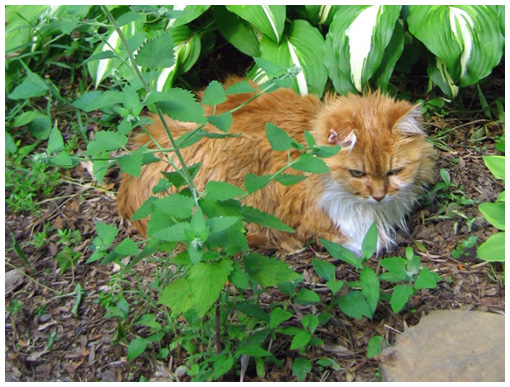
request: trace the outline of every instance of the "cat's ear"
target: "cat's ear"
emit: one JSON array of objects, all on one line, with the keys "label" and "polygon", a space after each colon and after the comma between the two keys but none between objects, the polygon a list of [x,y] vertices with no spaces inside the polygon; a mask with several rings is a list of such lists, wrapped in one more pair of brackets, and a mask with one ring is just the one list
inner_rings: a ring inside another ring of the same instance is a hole
[{"label": "cat's ear", "polygon": [[331,128],[329,130],[328,143],[335,145],[341,145],[343,149],[348,149],[350,152],[358,140],[354,129],[347,136],[343,137],[339,136],[338,132],[335,129]]},{"label": "cat's ear", "polygon": [[394,129],[398,131],[400,134],[409,136],[418,135],[426,135],[421,127],[420,122],[422,116],[421,113],[421,103],[414,106],[398,120],[394,126]]}]

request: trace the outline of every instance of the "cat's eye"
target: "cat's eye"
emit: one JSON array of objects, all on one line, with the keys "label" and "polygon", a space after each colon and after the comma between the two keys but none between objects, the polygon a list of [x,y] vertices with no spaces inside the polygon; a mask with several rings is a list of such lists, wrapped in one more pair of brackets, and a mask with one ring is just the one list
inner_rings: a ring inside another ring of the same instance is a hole
[{"label": "cat's eye", "polygon": [[403,168],[397,168],[399,169],[394,169],[389,171],[387,174],[388,176],[392,176],[400,174],[402,172]]},{"label": "cat's eye", "polygon": [[349,172],[350,172],[352,176],[357,178],[365,176],[365,173],[363,171],[355,170],[349,170]]}]

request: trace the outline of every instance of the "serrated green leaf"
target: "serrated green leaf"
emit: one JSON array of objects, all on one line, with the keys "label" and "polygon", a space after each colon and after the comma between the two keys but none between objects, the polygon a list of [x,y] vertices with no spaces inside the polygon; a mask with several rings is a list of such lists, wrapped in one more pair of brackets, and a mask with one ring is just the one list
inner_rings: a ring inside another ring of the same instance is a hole
[{"label": "serrated green leaf", "polygon": [[241,218],[234,216],[221,216],[219,217],[207,218],[206,222],[211,234],[220,232],[225,230],[237,223]]},{"label": "serrated green leaf", "polygon": [[205,90],[202,99],[202,104],[213,106],[224,103],[227,99],[225,91],[222,85],[217,81],[211,81]]},{"label": "serrated green leaf", "polygon": [[245,187],[247,192],[251,194],[252,193],[264,187],[265,186],[270,182],[272,175],[266,175],[260,176],[252,174],[247,174],[245,177]]},{"label": "serrated green leaf", "polygon": [[159,199],[155,203],[155,208],[164,213],[170,216],[180,219],[185,219],[190,217],[192,213],[195,204],[193,198],[176,193]]},{"label": "serrated green leaf", "polygon": [[[185,184],[187,182],[181,174],[182,173],[182,169],[178,171],[168,172],[162,172],[163,175],[167,181],[171,183],[174,187],[178,188]],[[192,179],[195,177],[199,170],[201,166],[201,163],[197,163],[186,167],[187,168],[190,175]]]},{"label": "serrated green leaf", "polygon": [[274,180],[285,186],[288,186],[296,184],[306,179],[306,176],[302,175],[280,174],[282,175],[275,176]]},{"label": "serrated green leaf", "polygon": [[317,147],[313,149],[313,154],[321,158],[327,158],[331,157],[335,155],[341,150],[341,146],[339,145],[335,145],[333,146],[315,146]]},{"label": "serrated green leaf", "polygon": [[168,285],[161,293],[159,299],[160,303],[171,308],[173,316],[177,316],[191,309],[194,303],[191,282],[185,278],[180,278]]},{"label": "serrated green leaf", "polygon": [[222,201],[235,198],[237,196],[245,194],[244,190],[227,182],[209,181],[205,187],[206,199],[211,200],[217,200]]},{"label": "serrated green leaf", "polygon": [[412,287],[408,285],[396,285],[394,289],[391,297],[390,304],[394,313],[399,313],[404,307],[407,303],[409,298],[414,292]]},{"label": "serrated green leaf", "polygon": [[134,152],[130,154],[117,159],[117,161],[121,168],[121,172],[127,173],[132,176],[139,177],[141,173],[142,163],[143,165],[143,159],[144,149],[138,147]]},{"label": "serrated green leaf", "polygon": [[232,125],[233,121],[233,117],[231,112],[226,112],[221,114],[213,116],[209,116],[207,117],[207,121],[215,126],[219,129],[224,132],[228,132],[228,131]]},{"label": "serrated green leaf", "polygon": [[[200,103],[198,103],[193,95],[190,91],[178,88],[173,88],[165,93],[158,93],[159,102],[155,104],[166,114],[170,117],[176,120],[188,122],[207,123],[207,121],[204,115],[204,110]],[[150,99],[148,99],[147,104],[150,104]],[[154,95],[153,92],[150,96]]]},{"label": "serrated green leaf", "polygon": [[282,283],[293,281],[302,277],[299,274],[295,272],[286,264],[282,261],[275,258],[266,257],[255,253],[253,253],[243,257],[243,260],[246,272],[264,288],[272,286],[276,286]]},{"label": "serrated green leaf", "polygon": [[[177,242],[184,241],[188,240],[186,233],[191,231],[191,227],[189,223],[185,222],[175,224],[162,228],[158,228],[153,233],[150,227],[148,230],[148,235],[153,236],[161,240],[171,242]],[[152,221],[156,218],[156,214],[152,214],[149,224],[150,226]],[[149,234],[149,230],[151,231]]]},{"label": "serrated green leaf", "polygon": [[285,224],[279,219],[272,215],[252,207],[248,206],[242,206],[242,215],[245,222],[250,223],[255,223],[265,227],[271,228],[275,230],[288,232],[293,233],[294,231],[292,228]]},{"label": "serrated green leaf", "polygon": [[150,215],[152,211],[153,205],[153,204],[158,198],[151,196],[135,211],[131,218],[132,221],[134,221],[142,219]]},{"label": "serrated green leaf", "polygon": [[64,149],[64,145],[63,138],[57,126],[58,125],[55,125],[52,130],[49,137],[48,141],[47,152],[49,154],[56,153],[61,151]]},{"label": "serrated green leaf", "polygon": [[90,142],[87,147],[86,155],[96,155],[102,152],[107,151],[116,150],[122,148],[126,145],[128,140],[127,136],[115,132],[109,131],[100,131],[96,133],[95,140]]},{"label": "serrated green leaf", "polygon": [[293,360],[292,369],[292,374],[297,377],[298,382],[303,382],[301,381],[305,380],[307,374],[312,370],[312,366],[309,360],[305,358],[297,358]]},{"label": "serrated green leaf", "polygon": [[257,90],[255,89],[257,88],[252,87],[250,83],[246,81],[241,81],[232,85],[227,88],[226,93],[228,95],[241,94],[248,93],[252,93]]},{"label": "serrated green leaf", "polygon": [[18,85],[7,97],[14,100],[26,99],[41,96],[47,93],[49,87],[46,81],[37,74],[29,71],[26,77],[21,84]]},{"label": "serrated green leaf", "polygon": [[123,240],[121,244],[116,247],[114,251],[124,256],[131,255],[135,255],[139,253],[140,252],[138,246],[134,241],[129,238],[127,238]]},{"label": "serrated green leaf", "polygon": [[266,135],[269,142],[272,148],[276,151],[284,151],[291,150],[292,146],[296,141],[291,137],[283,130],[277,126],[271,123],[266,123]]},{"label": "serrated green leaf", "polygon": [[329,168],[324,161],[312,155],[307,153],[303,153],[297,160],[291,163],[292,168],[305,172],[315,173],[320,174],[329,172]]},{"label": "serrated green leaf", "polygon": [[217,300],[227,281],[229,275],[233,269],[233,262],[229,259],[223,259],[217,262],[209,263],[201,262],[191,267],[189,273],[189,280],[192,287],[193,297],[193,306],[199,317],[202,317],[211,307]]}]

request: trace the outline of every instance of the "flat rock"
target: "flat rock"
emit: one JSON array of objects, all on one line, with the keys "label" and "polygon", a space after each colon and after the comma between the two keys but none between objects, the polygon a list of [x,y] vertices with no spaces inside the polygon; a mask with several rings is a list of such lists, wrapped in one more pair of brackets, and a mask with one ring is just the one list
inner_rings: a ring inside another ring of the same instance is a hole
[{"label": "flat rock", "polygon": [[20,269],[15,269],[5,273],[5,295],[9,295],[11,293],[24,283],[24,278],[23,273],[24,271]]},{"label": "flat rock", "polygon": [[471,311],[455,310],[444,310],[442,311],[433,311],[421,319],[418,325],[409,328],[397,338],[395,345],[384,349],[380,357],[382,377],[384,382],[505,382],[505,374],[504,350],[505,344],[505,319],[503,315]]}]

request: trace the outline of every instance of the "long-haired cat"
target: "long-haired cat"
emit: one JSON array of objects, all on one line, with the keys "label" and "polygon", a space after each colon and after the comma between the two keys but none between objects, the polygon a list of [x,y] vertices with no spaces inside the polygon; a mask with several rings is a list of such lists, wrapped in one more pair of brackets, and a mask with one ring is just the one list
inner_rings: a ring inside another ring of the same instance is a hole
[{"label": "long-haired cat", "polygon": [[[307,242],[321,238],[340,243],[359,254],[364,235],[375,220],[378,230],[378,251],[394,247],[397,228],[406,229],[405,218],[412,208],[423,185],[432,181],[435,152],[419,124],[420,108],[403,101],[396,101],[388,96],[377,92],[358,96],[327,96],[323,102],[315,96],[301,96],[289,89],[281,88],[273,92],[264,94],[233,113],[233,122],[230,131],[241,136],[222,139],[205,139],[180,151],[188,166],[201,162],[201,167],[194,180],[197,189],[202,191],[209,180],[224,181],[244,188],[244,179],[247,173],[262,175],[275,173],[288,163],[287,153],[273,151],[266,137],[265,130],[266,123],[272,123],[284,130],[297,141],[305,143],[304,130],[311,132],[319,145],[341,145],[342,149],[337,155],[325,160],[330,169],[329,173],[313,174],[298,184],[289,187],[275,182],[244,198],[243,203],[273,214],[294,229],[294,233],[280,232],[254,224],[247,225],[247,238],[251,247],[295,251]],[[152,190],[161,177],[161,171],[172,171],[166,162],[160,161],[143,166],[140,178],[123,175],[118,195],[118,207],[122,217],[130,217],[152,194]],[[229,95],[227,101],[217,107],[216,114],[228,111],[252,97],[253,93]],[[148,129],[164,149],[172,147],[160,121],[154,116],[156,123]],[[197,124],[166,120],[175,139],[196,128]],[[135,138],[135,147],[151,142],[149,136],[142,134]],[[135,227],[144,235],[147,230],[147,219],[134,222]],[[213,115],[212,107],[204,106],[207,115]],[[218,131],[213,125],[207,125],[208,131]],[[225,86],[239,80],[232,78],[226,82]]]}]

